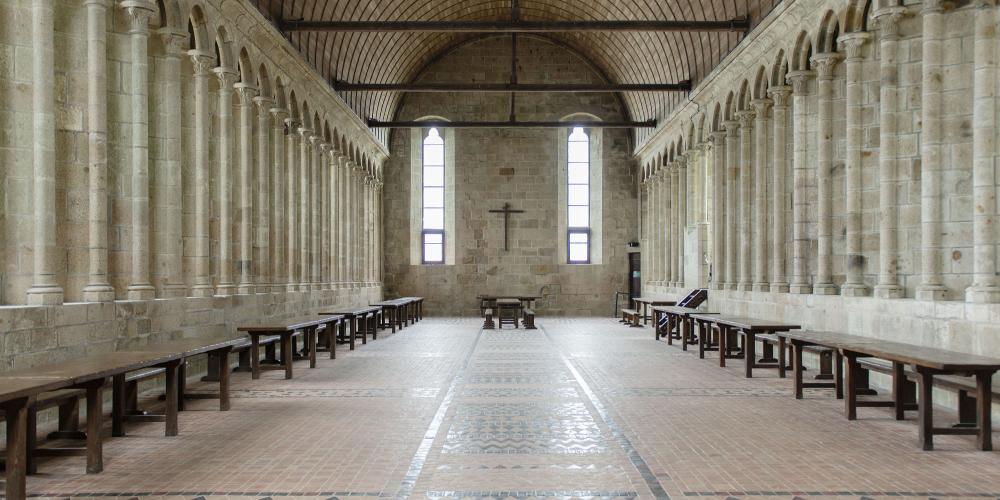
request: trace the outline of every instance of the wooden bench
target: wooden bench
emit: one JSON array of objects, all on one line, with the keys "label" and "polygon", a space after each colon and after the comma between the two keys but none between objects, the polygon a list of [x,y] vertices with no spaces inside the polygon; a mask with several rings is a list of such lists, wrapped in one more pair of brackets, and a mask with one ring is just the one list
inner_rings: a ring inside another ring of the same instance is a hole
[{"label": "wooden bench", "polygon": [[[331,328],[344,318],[340,315],[334,314],[295,318],[286,320],[263,320],[255,325],[238,326],[237,330],[248,334],[251,339],[250,355],[252,379],[259,379],[261,370],[281,369],[285,371],[285,378],[290,380],[293,376],[293,363],[295,359],[294,336],[301,333],[304,337],[310,368],[316,368],[317,336],[317,331],[326,328]],[[279,335],[282,355],[282,366],[267,365],[260,362],[260,339]],[[335,357],[335,341],[328,347],[332,350],[331,357]],[[224,377],[228,380],[228,370],[220,370]]]},{"label": "wooden bench", "polygon": [[494,316],[494,312],[492,308],[487,308],[483,310],[484,321],[483,328],[484,329],[490,330],[495,329]]},{"label": "wooden bench", "polygon": [[641,327],[640,320],[641,322],[641,314],[638,310],[634,309],[630,309],[626,308],[621,311],[622,316],[622,320],[627,323],[631,327]]},{"label": "wooden bench", "polygon": [[346,325],[346,329],[341,327],[340,334],[346,333],[348,336],[347,341],[350,345],[350,350],[355,350],[355,338],[361,338],[363,346],[367,344],[367,336],[370,332],[373,336],[373,340],[377,340],[377,323],[378,321],[377,314],[382,308],[375,306],[368,306],[357,308],[344,310],[326,311],[320,312],[319,315],[334,316],[338,316]]},{"label": "wooden bench", "polygon": [[774,359],[769,347],[764,353],[764,360],[760,362],[756,359],[756,336],[772,334],[798,329],[799,325],[753,318],[718,314],[714,315],[697,314],[691,316],[707,323],[714,323],[719,329],[719,367],[726,367],[726,359],[734,359],[733,344],[742,340],[740,348],[744,362],[744,372],[746,378],[752,378],[753,368],[777,368],[780,377],[784,379],[786,368],[784,339],[779,339],[778,359]]},{"label": "wooden bench", "polygon": [[523,315],[523,325],[525,329],[530,330],[536,329],[534,322],[535,316],[535,312],[531,309],[526,308],[522,311]]},{"label": "wooden bench", "polygon": [[[37,435],[37,412],[58,407],[58,423],[57,430],[52,432],[46,437],[50,440],[61,440],[65,439],[86,440],[86,434],[80,431],[79,422],[79,401],[87,395],[83,389],[60,389],[39,394],[28,409],[27,433],[26,462],[26,474],[31,475],[37,474],[37,462],[36,457],[50,455],[81,455],[85,454],[86,447],[64,447],[43,449],[38,446]],[[0,409],[0,419],[6,419],[4,412]]]}]

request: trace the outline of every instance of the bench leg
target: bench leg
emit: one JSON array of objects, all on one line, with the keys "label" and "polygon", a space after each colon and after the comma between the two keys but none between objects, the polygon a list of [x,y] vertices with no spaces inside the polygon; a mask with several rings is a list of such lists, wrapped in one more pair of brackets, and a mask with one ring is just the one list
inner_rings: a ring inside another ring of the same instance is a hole
[{"label": "bench leg", "polygon": [[306,335],[308,344],[310,368],[316,368],[316,364],[317,338],[317,331],[316,327],[312,327],[306,330]]},{"label": "bench leg", "polygon": [[6,471],[5,492],[7,500],[22,500],[26,498],[26,472],[28,407],[30,403],[29,398],[21,398],[4,403],[4,409],[6,416]]},{"label": "bench leg", "polygon": [[933,450],[933,404],[932,399],[933,381],[933,377],[932,373],[918,368],[917,372],[918,384],[918,423],[919,441],[923,450],[928,451]]},{"label": "bench leg", "polygon": [[893,361],[892,372],[892,398],[894,405],[894,415],[896,420],[904,420],[905,416],[905,396],[904,398],[906,377],[904,373],[904,364]]},{"label": "bench leg", "polygon": [[728,329],[722,326],[719,326],[719,366],[724,368],[726,365],[726,355],[729,349],[728,342]]},{"label": "bench leg", "polygon": [[178,375],[180,363],[175,361],[166,364],[165,369],[166,381],[165,436],[177,436],[179,431],[178,418]]},{"label": "bench leg", "polygon": [[219,373],[221,368],[218,364],[218,360],[216,356],[209,355],[207,360],[207,364],[206,375],[201,378],[201,381],[206,382],[215,382],[219,381]]},{"label": "bench leg", "polygon": [[834,378],[832,365],[833,353],[830,351],[824,351],[819,354],[819,372],[814,378],[818,380],[829,380]]},{"label": "bench leg", "polygon": [[187,360],[181,360],[178,366],[178,381],[177,385],[178,401],[178,411],[184,411],[186,405],[184,395],[186,391],[187,365]]},{"label": "bench leg", "polygon": [[[270,364],[278,364],[277,355],[276,351],[277,349],[276,343],[272,342],[273,343],[268,343],[265,347],[265,361]],[[259,353],[256,357],[259,359]]]},{"label": "bench leg", "polygon": [[778,361],[779,365],[778,368],[779,378],[786,378],[786,341],[785,337],[779,337],[779,346]]},{"label": "bench leg", "polygon": [[58,432],[76,433],[79,432],[79,399],[73,398],[59,405],[58,410]]},{"label": "bench leg", "polygon": [[845,373],[846,396],[845,399],[845,412],[848,420],[856,420],[857,416],[857,409],[856,405],[857,399],[857,387],[855,383],[855,379],[859,368],[856,357],[853,353],[845,354],[846,375]]},{"label": "bench leg", "polygon": [[26,463],[26,475],[37,475],[37,461],[35,455],[35,451],[37,448],[37,411],[36,407],[32,405],[28,410],[26,428],[26,435],[27,439],[25,463]]},{"label": "bench leg", "polygon": [[793,369],[794,385],[795,399],[803,399],[803,380],[802,363],[803,345],[798,342],[793,342]]},{"label": "bench leg", "polygon": [[976,373],[977,387],[977,392],[976,396],[977,406],[977,421],[979,428],[979,432],[977,436],[977,447],[983,451],[992,451],[992,433],[991,408],[992,388],[991,390],[992,373]]},{"label": "bench leg", "polygon": [[291,333],[281,335],[282,351],[282,358],[285,370],[285,379],[289,379],[293,378],[294,348],[294,341]]},{"label": "bench leg", "polygon": [[251,335],[251,340],[250,355],[252,378],[255,380],[260,378],[260,358],[259,354],[260,348],[259,343],[259,339],[257,335]]},{"label": "bench leg", "polygon": [[754,364],[756,361],[755,350],[756,346],[755,341],[755,333],[751,331],[746,331],[744,334],[744,346],[745,378],[752,378],[752,371]]},{"label": "bench leg", "polygon": [[843,399],[844,397],[843,383],[844,377],[843,369],[844,365],[844,360],[842,355],[839,351],[834,354],[835,360],[834,368],[835,372],[834,376],[835,394],[837,399]]},{"label": "bench leg", "polygon": [[349,320],[350,326],[349,330],[350,332],[350,350],[355,350],[355,341],[357,328],[356,323],[356,319],[352,318],[353,319]]},{"label": "bench leg", "polygon": [[118,374],[113,376],[112,381],[112,437],[121,437],[125,436],[124,425],[124,417],[126,409],[127,398],[126,393],[127,389],[125,379],[125,374]]},{"label": "bench leg", "polygon": [[86,386],[87,408],[87,429],[86,452],[87,461],[86,470],[88,474],[100,473],[103,469],[102,431],[103,421],[103,387],[105,380],[101,379],[90,383]]},{"label": "bench leg", "polygon": [[214,356],[210,354],[209,359],[216,358],[219,365],[222,368],[219,372],[219,384],[220,406],[220,411],[226,411],[230,410],[230,396],[229,392],[230,386],[229,354],[229,349],[222,349]]}]

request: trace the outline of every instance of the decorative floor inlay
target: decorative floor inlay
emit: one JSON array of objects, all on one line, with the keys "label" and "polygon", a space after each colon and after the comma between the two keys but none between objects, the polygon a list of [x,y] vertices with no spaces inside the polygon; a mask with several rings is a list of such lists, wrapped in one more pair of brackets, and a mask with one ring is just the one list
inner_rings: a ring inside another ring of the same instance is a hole
[{"label": "decorative floor inlay", "polygon": [[505,404],[461,404],[456,407],[443,449],[443,453],[466,453],[539,454],[550,453],[569,454],[602,453],[606,450],[604,437],[583,402],[554,404],[548,403]]}]

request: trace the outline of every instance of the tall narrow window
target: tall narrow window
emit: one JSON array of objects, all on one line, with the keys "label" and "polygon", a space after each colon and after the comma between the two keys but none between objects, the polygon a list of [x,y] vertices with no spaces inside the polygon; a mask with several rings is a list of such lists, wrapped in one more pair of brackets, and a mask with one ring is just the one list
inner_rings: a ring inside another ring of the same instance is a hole
[{"label": "tall narrow window", "polygon": [[426,264],[444,264],[445,213],[445,164],[444,141],[436,128],[430,128],[423,142],[422,155],[422,244],[423,254],[422,261]]},{"label": "tall narrow window", "polygon": [[586,264],[590,262],[590,138],[583,128],[576,127],[568,137],[567,172],[567,224],[568,264]]}]

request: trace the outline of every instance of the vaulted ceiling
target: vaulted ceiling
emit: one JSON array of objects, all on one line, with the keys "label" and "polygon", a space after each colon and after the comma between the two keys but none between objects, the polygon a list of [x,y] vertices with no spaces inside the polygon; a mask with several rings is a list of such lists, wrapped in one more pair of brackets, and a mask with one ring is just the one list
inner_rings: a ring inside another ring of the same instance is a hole
[{"label": "vaulted ceiling", "polygon": [[[591,61],[611,83],[674,83],[689,79],[696,86],[744,36],[738,32],[574,32],[543,35],[567,46]],[[481,35],[458,33],[387,32],[381,33],[292,31],[284,34],[327,81],[338,80],[369,83],[405,83],[414,81],[425,67],[453,48]],[[316,21],[443,21],[510,20],[512,7],[511,0],[250,0],[266,17],[275,22],[293,20]],[[520,19],[525,21],[712,20],[722,21],[746,17],[753,27],[781,0],[519,0]],[[686,98],[684,93],[629,92],[622,97],[633,120],[643,120],[663,117]],[[342,96],[361,118],[393,119],[402,94],[398,92],[342,92]],[[637,131],[636,142],[641,143],[650,131]],[[384,142],[388,137],[384,130],[375,132]]]}]

